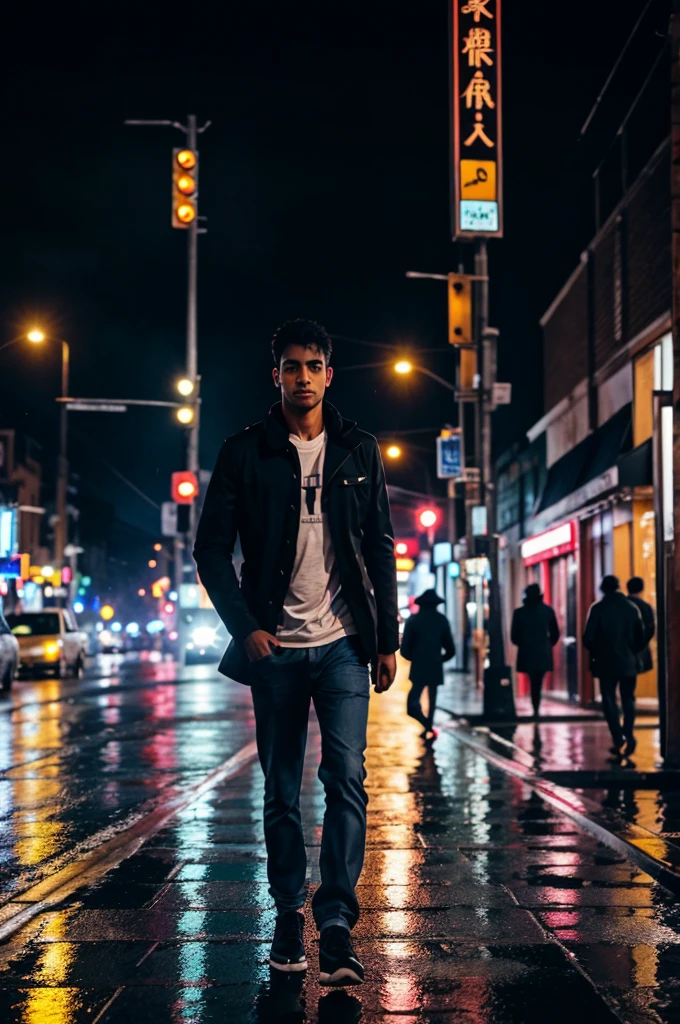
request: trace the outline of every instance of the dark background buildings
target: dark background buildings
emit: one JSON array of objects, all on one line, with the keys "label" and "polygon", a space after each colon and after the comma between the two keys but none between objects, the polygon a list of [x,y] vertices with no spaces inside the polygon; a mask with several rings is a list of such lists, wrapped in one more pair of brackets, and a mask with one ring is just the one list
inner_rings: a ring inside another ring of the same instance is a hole
[{"label": "dark background buildings", "polygon": [[[71,341],[73,394],[94,396],[172,398],[173,381],[183,367],[185,303],[185,236],[170,228],[170,155],[181,137],[170,129],[124,128],[125,117],[183,117],[189,111],[213,122],[201,140],[201,213],[208,217],[209,233],[199,240],[199,369],[203,376],[202,465],[211,468],[221,437],[260,417],[273,399],[268,342],[275,327],[287,317],[312,316],[336,335],[411,348],[442,348],[422,358],[441,375],[453,378],[453,354],[446,344],[446,302],[443,284],[405,280],[405,270],[448,271],[462,258],[449,233],[448,77],[447,4],[438,0],[425,4],[352,3],[192,6],[192,11],[25,8],[5,31],[5,164],[0,340],[10,339],[34,321]],[[503,443],[519,436],[542,412],[539,317],[575,264],[593,229],[592,173],[645,76],[667,26],[668,4],[625,1],[615,5],[574,3],[565,8],[505,5],[504,46],[506,238],[491,246],[491,319],[501,330],[499,378],[513,381],[514,405],[495,415]],[[182,465],[181,432],[164,411],[140,410],[123,416],[73,415],[70,422],[72,462],[84,494],[114,503],[117,519],[151,535],[159,530],[156,504],[168,498],[169,473]],[[453,416],[450,395],[425,379],[400,381],[381,369],[342,373],[341,366],[382,358],[381,350],[338,340],[333,398],[343,411],[376,432],[438,426]],[[0,419],[39,438],[52,464],[58,353],[18,345],[0,357]],[[647,5],[642,28],[584,141],[578,142],[580,129],[633,24]],[[393,483],[422,488],[422,474],[407,459],[402,469],[389,468]],[[151,498],[146,502],[111,471],[111,465]]]}]

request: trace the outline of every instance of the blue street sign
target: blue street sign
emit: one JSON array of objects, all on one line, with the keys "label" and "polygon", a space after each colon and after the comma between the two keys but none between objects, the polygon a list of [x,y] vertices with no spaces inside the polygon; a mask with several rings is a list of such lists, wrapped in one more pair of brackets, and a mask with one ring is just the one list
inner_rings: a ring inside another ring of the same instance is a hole
[{"label": "blue street sign", "polygon": [[436,439],[437,461],[437,475],[439,479],[456,479],[462,477],[462,461],[461,438],[460,433],[455,433],[448,437],[440,437]]}]

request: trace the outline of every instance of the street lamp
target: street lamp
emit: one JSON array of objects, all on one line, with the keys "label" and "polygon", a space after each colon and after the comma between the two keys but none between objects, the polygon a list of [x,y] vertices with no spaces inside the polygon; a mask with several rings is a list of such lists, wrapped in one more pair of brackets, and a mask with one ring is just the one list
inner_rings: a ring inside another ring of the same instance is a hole
[{"label": "street lamp", "polygon": [[60,417],[60,439],[57,466],[56,521],[54,537],[54,547],[55,563],[58,568],[64,567],[64,553],[68,539],[67,508],[66,502],[67,496],[68,463],[67,458],[67,409],[65,400],[68,396],[69,384],[70,348],[66,341],[48,335],[35,326],[29,331],[0,346],[0,351],[24,340],[37,345],[49,340],[61,345],[62,361]]},{"label": "street lamp", "polygon": [[194,409],[189,406],[182,406],[177,411],[177,418],[180,423],[184,425],[188,425],[192,423],[194,419]]},{"label": "street lamp", "polygon": [[386,449],[386,453],[389,458],[395,460],[401,457],[402,452],[401,448],[397,445],[391,445]]},{"label": "street lamp", "polygon": [[182,396],[187,397],[193,393],[195,386],[193,381],[187,378],[182,378],[177,383],[177,390]]},{"label": "street lamp", "polygon": [[412,371],[413,367],[411,363],[407,360],[400,360],[393,366],[396,372],[402,375],[407,375]]}]

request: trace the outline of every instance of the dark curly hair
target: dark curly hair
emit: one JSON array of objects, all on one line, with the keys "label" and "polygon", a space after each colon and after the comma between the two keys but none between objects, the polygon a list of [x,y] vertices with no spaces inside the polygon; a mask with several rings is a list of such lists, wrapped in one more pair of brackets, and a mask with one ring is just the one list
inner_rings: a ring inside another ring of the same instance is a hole
[{"label": "dark curly hair", "polygon": [[271,348],[275,366],[279,367],[283,353],[288,346],[297,344],[308,348],[315,347],[324,355],[326,364],[329,365],[332,352],[332,342],[330,337],[323,326],[312,320],[299,318],[284,322],[276,331],[273,337]]}]

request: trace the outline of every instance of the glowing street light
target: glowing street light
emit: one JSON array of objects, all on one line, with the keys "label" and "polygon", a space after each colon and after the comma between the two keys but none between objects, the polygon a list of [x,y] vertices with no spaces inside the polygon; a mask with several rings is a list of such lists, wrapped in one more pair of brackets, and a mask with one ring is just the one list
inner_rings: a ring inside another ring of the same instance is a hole
[{"label": "glowing street light", "polygon": [[106,621],[110,621],[114,617],[115,613],[114,608],[107,604],[101,608],[100,613],[101,618]]},{"label": "glowing street light", "polygon": [[400,374],[403,375],[409,374],[413,368],[411,363],[407,360],[399,360],[394,366],[395,371]]},{"label": "glowing street light", "polygon": [[45,341],[45,334],[38,329],[35,328],[28,332],[26,336],[28,341],[36,344],[41,343]]},{"label": "glowing street light", "polygon": [[401,457],[402,452],[401,448],[397,445],[390,445],[386,451],[387,456],[391,459],[395,460]]},{"label": "glowing street light", "polygon": [[177,383],[177,391],[183,396],[187,397],[193,393],[195,386],[193,381],[187,378],[182,378]]},{"label": "glowing street light", "polygon": [[189,406],[182,406],[177,411],[177,418],[180,423],[184,425],[188,425],[192,423],[194,419],[194,409]]},{"label": "glowing street light", "polygon": [[419,524],[425,529],[432,529],[437,524],[439,517],[437,512],[433,509],[424,509],[419,515]]}]

